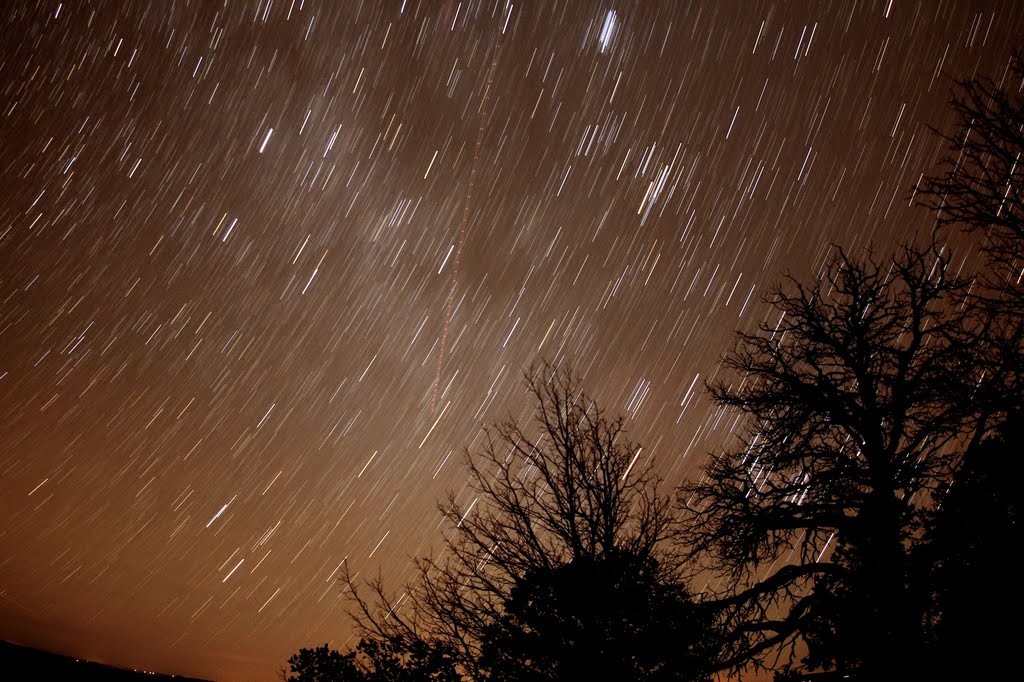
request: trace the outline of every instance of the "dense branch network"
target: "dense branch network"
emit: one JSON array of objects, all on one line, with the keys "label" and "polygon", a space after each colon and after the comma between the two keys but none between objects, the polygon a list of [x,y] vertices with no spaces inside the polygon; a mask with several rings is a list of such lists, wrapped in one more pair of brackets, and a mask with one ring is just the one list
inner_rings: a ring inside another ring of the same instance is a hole
[{"label": "dense branch network", "polygon": [[718,603],[732,614],[736,661],[754,660],[808,632],[826,597],[815,586],[859,584],[884,624],[866,657],[880,660],[898,645],[915,646],[906,586],[908,549],[919,540],[923,513],[947,482],[963,449],[982,440],[1005,415],[996,396],[990,396],[985,378],[989,347],[978,334],[977,311],[969,304],[968,283],[952,274],[947,256],[935,244],[925,249],[906,247],[889,263],[854,259],[838,249],[822,276],[808,287],[793,279],[767,298],[779,317],[754,333],[740,334],[737,348],[723,361],[736,377],[707,387],[717,403],[748,415],[750,429],[740,446],[711,460],[701,479],[685,488],[684,497],[690,520],[685,539],[693,557],[721,571],[726,588]]}]

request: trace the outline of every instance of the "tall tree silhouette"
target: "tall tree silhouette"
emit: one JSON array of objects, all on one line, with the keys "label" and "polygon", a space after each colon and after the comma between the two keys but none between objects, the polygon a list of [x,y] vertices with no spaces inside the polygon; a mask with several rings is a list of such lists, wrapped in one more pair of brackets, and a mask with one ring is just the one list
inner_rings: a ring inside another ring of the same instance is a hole
[{"label": "tall tree silhouette", "polygon": [[683,567],[673,541],[680,531],[670,495],[659,492],[659,481],[641,448],[625,438],[622,419],[608,417],[580,388],[573,374],[547,365],[527,377],[527,386],[537,406],[532,429],[511,419],[486,430],[482,451],[467,455],[471,496],[458,499],[453,494],[440,508],[451,524],[444,551],[437,559],[421,560],[419,577],[402,601],[390,599],[378,583],[365,598],[352,583],[362,627],[378,637],[424,638],[422,632],[458,652],[460,668],[468,678],[532,680],[609,679],[704,680],[714,658],[713,613],[690,600],[682,581]]},{"label": "tall tree silhouette", "polygon": [[834,671],[840,676],[878,679],[895,674],[892,664],[912,666],[922,648],[921,606],[910,584],[910,550],[921,541],[920,527],[933,495],[945,485],[962,449],[981,440],[1005,415],[1005,409],[986,393],[982,357],[986,342],[965,305],[968,285],[950,272],[948,256],[932,248],[903,248],[889,264],[850,257],[838,249],[825,271],[808,287],[792,279],[768,297],[779,317],[752,334],[740,334],[737,347],[723,361],[734,376],[708,386],[717,403],[748,415],[748,430],[738,446],[709,462],[700,480],[683,488],[683,500],[693,519],[686,536],[694,556],[722,572],[719,604],[731,610],[731,665],[764,664],[766,655],[804,642],[803,670]]},{"label": "tall tree silhouette", "polygon": [[1019,519],[1024,457],[1024,429],[1020,407],[1024,386],[1024,196],[1020,186],[1024,169],[1024,54],[1016,53],[998,79],[977,76],[956,82],[951,101],[956,121],[951,133],[939,133],[951,151],[939,173],[922,178],[915,192],[937,213],[939,227],[981,233],[980,247],[988,263],[978,274],[973,303],[977,319],[983,320],[988,338],[984,355],[987,399],[1014,413],[996,435],[965,455],[949,486],[940,496],[928,535],[929,543],[919,554],[931,593],[930,618],[934,627],[931,658],[940,673],[987,677],[1008,669],[1014,645],[1005,626],[1020,611],[1023,599],[1013,564],[1007,561],[1004,548],[1018,546],[1023,538]]}]

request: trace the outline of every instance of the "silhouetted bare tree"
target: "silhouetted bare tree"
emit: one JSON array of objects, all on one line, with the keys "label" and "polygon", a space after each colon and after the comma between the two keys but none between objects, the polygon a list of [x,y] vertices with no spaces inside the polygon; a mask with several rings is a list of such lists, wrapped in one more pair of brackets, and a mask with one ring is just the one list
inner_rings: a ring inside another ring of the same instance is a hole
[{"label": "silhouetted bare tree", "polygon": [[748,415],[748,431],[738,447],[710,461],[701,480],[684,488],[684,502],[693,519],[686,536],[694,557],[722,573],[719,605],[731,610],[731,664],[764,664],[767,655],[802,643],[811,646],[803,663],[808,668],[879,679],[894,674],[893,662],[914,660],[922,645],[921,606],[909,582],[909,552],[920,540],[920,527],[933,495],[944,487],[961,452],[979,442],[1006,416],[1006,407],[985,392],[985,340],[966,305],[968,284],[950,273],[948,257],[933,246],[927,249],[905,248],[889,263],[853,259],[838,250],[823,274],[808,287],[792,279],[768,298],[779,317],[752,334],[740,334],[737,348],[723,361],[735,374],[708,387],[717,403]]},{"label": "silhouetted bare tree", "polygon": [[984,355],[988,399],[1014,412],[995,436],[965,454],[947,489],[940,496],[927,535],[929,543],[918,553],[930,598],[929,619],[933,638],[930,656],[933,676],[997,677],[1015,662],[1015,629],[1007,626],[1024,605],[1024,594],[1017,584],[1015,563],[1007,560],[1006,548],[1018,546],[1023,539],[1019,518],[1024,457],[1024,413],[1020,409],[1024,370],[1024,193],[1020,187],[1024,172],[1024,53],[1016,53],[998,79],[974,77],[956,82],[950,105],[957,116],[952,133],[940,133],[951,152],[939,174],[923,178],[917,190],[926,204],[937,211],[939,226],[980,233],[987,266],[979,272],[973,303],[977,319],[984,319],[989,342]]},{"label": "silhouetted bare tree", "polygon": [[482,452],[466,455],[473,497],[462,503],[453,495],[440,508],[451,524],[443,555],[420,563],[420,576],[403,598],[391,599],[377,583],[365,599],[352,584],[363,628],[378,637],[426,639],[422,632],[458,652],[461,669],[469,678],[540,680],[605,678],[667,680],[704,679],[714,654],[712,613],[691,601],[682,582],[683,566],[673,541],[680,531],[670,496],[659,492],[659,481],[639,446],[627,440],[621,419],[607,417],[581,389],[571,373],[547,365],[528,376],[527,385],[537,406],[535,424],[530,429],[511,419],[487,430]]}]

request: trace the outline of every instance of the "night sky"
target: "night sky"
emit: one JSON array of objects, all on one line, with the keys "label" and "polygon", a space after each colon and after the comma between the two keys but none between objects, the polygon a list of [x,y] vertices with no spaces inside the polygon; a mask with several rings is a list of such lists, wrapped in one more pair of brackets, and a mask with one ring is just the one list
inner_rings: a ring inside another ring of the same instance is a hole
[{"label": "night sky", "polygon": [[[394,589],[412,575],[409,559],[435,548],[445,532],[435,503],[450,488],[469,506],[462,450],[479,446],[482,425],[531,413],[521,374],[538,360],[572,363],[601,405],[626,417],[629,432],[670,482],[682,482],[738,427],[702,394],[737,329],[749,330],[771,315],[760,297],[788,271],[805,278],[818,270],[835,242],[856,254],[927,234],[934,217],[910,202],[911,186],[946,154],[927,126],[948,127],[950,78],[986,74],[1001,79],[1024,28],[1024,7],[1014,3],[896,2],[450,2],[315,0],[75,2],[3,2],[0,52],[0,637],[118,664],[223,679],[269,680],[299,646],[352,644],[336,570],[344,558],[361,576],[381,575]],[[961,239],[955,262],[979,263],[971,243]]]}]

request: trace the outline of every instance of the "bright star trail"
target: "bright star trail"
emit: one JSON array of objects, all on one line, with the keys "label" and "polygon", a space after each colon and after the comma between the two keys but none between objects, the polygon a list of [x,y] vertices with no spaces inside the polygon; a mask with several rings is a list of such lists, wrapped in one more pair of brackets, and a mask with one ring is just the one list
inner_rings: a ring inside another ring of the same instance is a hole
[{"label": "bright star trail", "polygon": [[[337,578],[340,562],[399,589],[414,556],[426,555],[443,536],[435,501],[452,489],[467,509],[473,502],[459,456],[480,445],[482,425],[531,412],[521,373],[536,361],[571,362],[602,406],[625,417],[630,435],[673,484],[689,476],[738,426],[703,395],[736,328],[751,329],[769,314],[760,297],[788,271],[805,278],[819,269],[833,244],[879,252],[929,231],[934,217],[910,201],[910,187],[946,154],[928,127],[948,128],[950,78],[1003,74],[1024,30],[1024,9],[1011,2],[528,2],[251,0],[247,2],[19,2],[3,2],[0,51],[0,637],[120,665],[220,679],[270,680],[298,647],[352,642]],[[956,258],[978,263],[972,244],[961,239]]]}]

